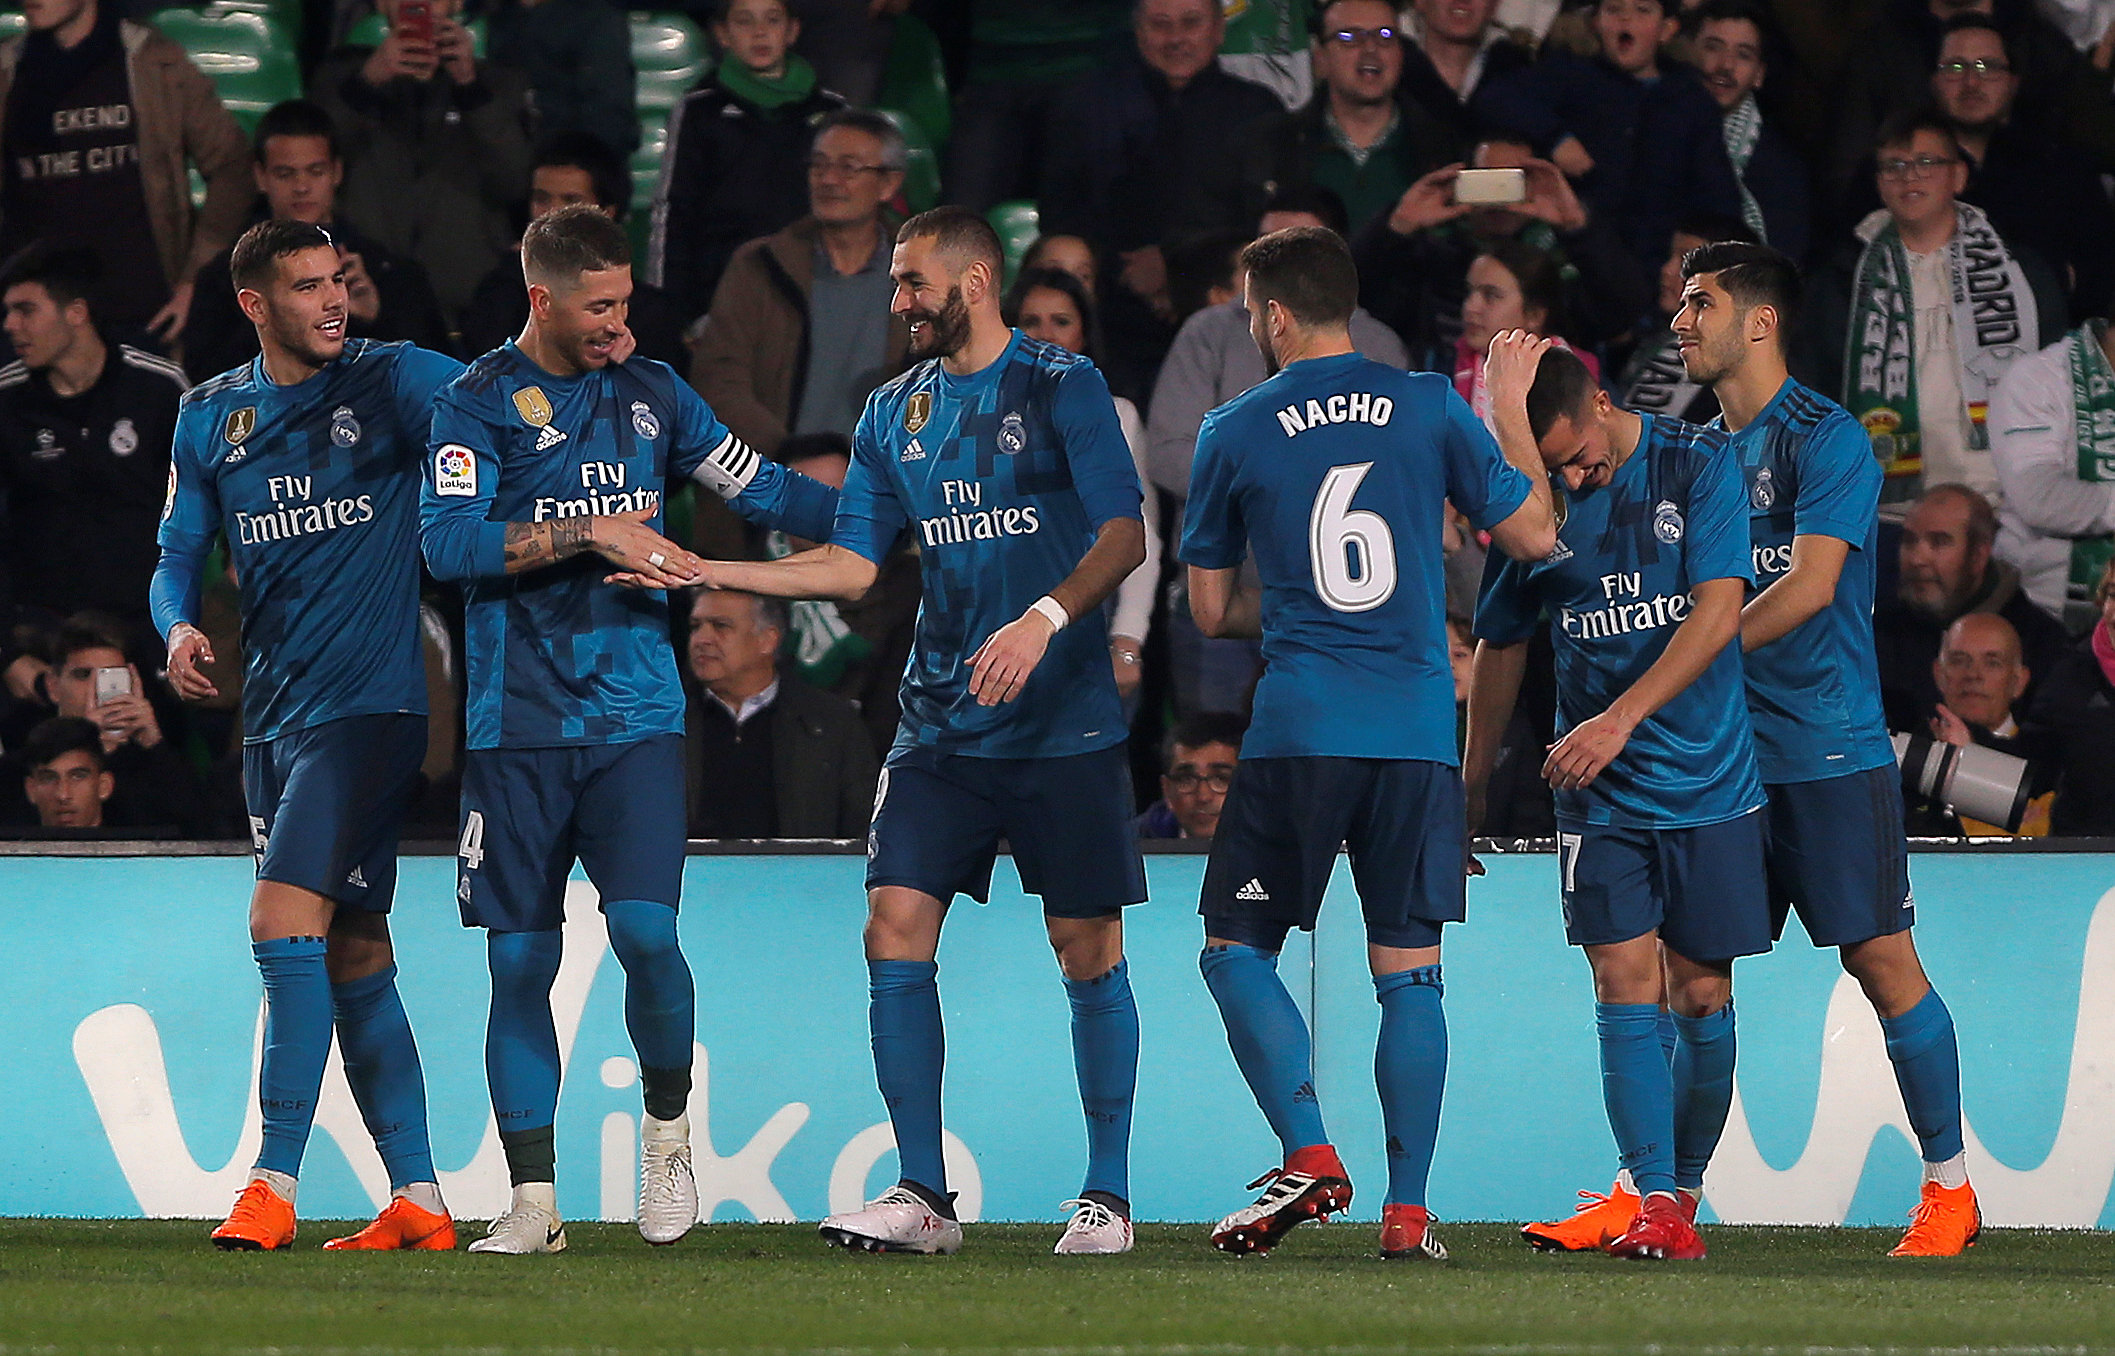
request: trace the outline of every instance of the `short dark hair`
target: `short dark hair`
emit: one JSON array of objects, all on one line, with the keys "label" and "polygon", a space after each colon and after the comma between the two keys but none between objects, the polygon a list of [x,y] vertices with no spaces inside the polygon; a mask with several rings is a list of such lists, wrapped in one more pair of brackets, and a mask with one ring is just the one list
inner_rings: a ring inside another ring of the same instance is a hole
[{"label": "short dark hair", "polygon": [[1786,255],[1766,245],[1731,241],[1706,244],[1689,252],[1682,261],[1682,275],[1685,280],[1706,273],[1712,274],[1742,311],[1767,304],[1777,311],[1780,346],[1788,342],[1801,307],[1802,283],[1799,267]]},{"label": "short dark hair", "polygon": [[54,635],[50,657],[53,665],[62,666],[74,653],[93,648],[110,648],[130,658],[125,627],[114,618],[101,612],[83,611],[71,615],[62,622]]},{"label": "short dark hair", "polygon": [[1340,194],[1325,186],[1310,184],[1293,184],[1278,189],[1270,195],[1257,219],[1275,213],[1300,213],[1314,216],[1325,226],[1342,236],[1349,233],[1348,211]]},{"label": "short dark hair", "polygon": [[1078,278],[1066,271],[1054,268],[1036,268],[1022,271],[1005,297],[1001,312],[1009,325],[1017,325],[1022,305],[1030,290],[1045,289],[1060,292],[1070,300],[1079,314],[1085,342],[1085,356],[1097,360],[1102,352],[1098,315],[1093,298]]},{"label": "short dark hair", "polygon": [[531,171],[548,167],[574,168],[588,174],[597,204],[606,209],[616,209],[620,220],[630,206],[631,184],[629,170],[624,160],[597,137],[579,130],[554,133],[539,140],[533,151]]},{"label": "short dark hair", "polygon": [[1744,21],[1754,25],[1764,46],[1763,60],[1768,64],[1774,31],[1770,14],[1757,0],[1706,0],[1683,15],[1684,28],[1692,35],[1698,33],[1704,24],[1712,22]]},{"label": "short dark hair", "polygon": [[252,139],[253,159],[260,166],[264,164],[267,144],[273,137],[319,137],[326,141],[332,160],[343,159],[335,125],[328,113],[319,105],[305,98],[279,102],[266,110],[257,123]]},{"label": "short dark hair", "polygon": [[56,716],[44,720],[31,729],[25,739],[19,758],[25,773],[47,765],[70,753],[79,752],[89,756],[97,772],[107,771],[107,759],[102,745],[101,732],[95,723],[84,718]]},{"label": "short dark hair", "polygon": [[944,204],[906,220],[896,233],[896,243],[901,244],[915,239],[932,238],[939,250],[960,261],[961,267],[980,260],[986,263],[995,282],[1003,272],[1004,252],[998,234],[984,216],[966,207]]},{"label": "short dark hair", "polygon": [[571,285],[584,273],[630,266],[633,257],[625,229],[596,207],[578,204],[558,209],[530,223],[523,234],[521,256],[526,280],[548,286],[559,284]]},{"label": "short dark hair", "polygon": [[1582,419],[1599,387],[1583,361],[1570,349],[1553,346],[1541,355],[1526,401],[1532,436],[1539,442],[1560,418]]},{"label": "short dark hair", "polygon": [[273,280],[280,259],[314,248],[335,248],[335,241],[324,228],[314,224],[287,219],[273,219],[257,223],[244,232],[230,252],[230,272],[236,290],[264,290]]},{"label": "short dark hair", "polygon": [[1956,158],[1962,154],[1958,137],[1952,125],[1934,107],[1922,106],[1896,112],[1883,121],[1872,145],[1876,152],[1892,147],[1909,145],[1919,132],[1929,132],[1945,141]]},{"label": "short dark hair", "polygon": [[2018,63],[2013,40],[2004,28],[1988,15],[1973,11],[1953,14],[1941,26],[1941,48],[1946,37],[1961,31],[1987,31],[1997,38],[2008,65],[2016,67]]},{"label": "short dark hair", "polygon": [[1253,237],[1253,233],[1231,229],[1223,229],[1192,236],[1168,246],[1166,257],[1169,293],[1178,325],[1205,307],[1214,287],[1234,291],[1238,283],[1236,261],[1240,252]]},{"label": "short dark hair", "polygon": [[902,172],[908,167],[908,146],[902,129],[887,115],[876,110],[861,108],[844,108],[825,116],[816,126],[811,144],[831,129],[844,128],[859,131],[875,138],[882,144],[882,163],[889,171]]},{"label": "short dark hair", "polygon": [[1304,226],[1273,232],[1250,243],[1241,253],[1240,264],[1252,293],[1263,301],[1275,301],[1303,325],[1309,327],[1346,326],[1359,301],[1359,279],[1350,249],[1341,236],[1325,228]]},{"label": "short dark hair", "polygon": [[1547,337],[1563,335],[1570,328],[1563,262],[1554,254],[1538,248],[1517,237],[1494,240],[1479,250],[1477,257],[1488,257],[1506,269],[1521,290],[1523,309],[1537,309],[1543,313],[1543,322],[1538,332]]},{"label": "short dark hair", "polygon": [[1183,718],[1171,727],[1163,741],[1161,766],[1164,770],[1174,767],[1176,747],[1195,749],[1212,744],[1225,744],[1239,751],[1248,725],[1247,718],[1237,713],[1217,712],[1200,712]]},{"label": "short dark hair", "polygon": [[77,301],[90,300],[101,277],[100,259],[93,249],[83,246],[63,246],[47,241],[36,241],[25,247],[0,266],[0,292],[18,285],[35,284],[43,287],[54,303],[63,308]]}]

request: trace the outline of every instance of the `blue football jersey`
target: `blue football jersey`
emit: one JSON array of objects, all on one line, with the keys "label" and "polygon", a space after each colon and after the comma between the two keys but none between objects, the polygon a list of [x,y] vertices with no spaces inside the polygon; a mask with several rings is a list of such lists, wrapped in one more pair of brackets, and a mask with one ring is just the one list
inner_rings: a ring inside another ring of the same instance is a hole
[{"label": "blue football jersey", "polygon": [[[1724,434],[1645,414],[1639,444],[1606,487],[1569,495],[1556,549],[1544,560],[1525,564],[1494,553],[1488,560],[1474,627],[1476,635],[1501,645],[1524,642],[1546,614],[1555,651],[1559,734],[1603,712],[1659,659],[1690,610],[1696,585],[1720,578],[1753,582],[1742,480]],[[1622,751],[1587,788],[1555,792],[1558,816],[1569,822],[1647,829],[1702,826],[1734,818],[1764,804],[1746,706],[1738,640],[1723,648],[1701,675],[1634,730]]]},{"label": "blue football jersey", "polygon": [[198,569],[223,531],[240,587],[244,673],[242,706],[245,742],[256,743],[328,721],[363,714],[426,713],[427,699],[418,617],[418,475],[436,392],[463,369],[457,361],[410,345],[351,338],[338,358],[296,386],[277,386],[265,375],[261,358],[193,388],[182,401],[172,449],[170,493],[158,535],[163,555],[153,595],[156,623],[164,634],[179,621],[198,621]]},{"label": "blue football jersey", "polygon": [[1745,658],[1748,698],[1763,780],[1770,785],[1816,780],[1892,765],[1893,755],[1883,712],[1872,621],[1876,584],[1877,505],[1884,476],[1871,451],[1871,439],[1843,408],[1790,378],[1754,420],[1730,437],[1743,472],[1750,507],[1755,587],[1759,592],[1790,569],[1794,537],[1805,533],[1831,536],[1850,544],[1832,601],[1809,621]]},{"label": "blue football jersey", "polygon": [[1444,376],[1403,371],[1353,354],[1299,361],[1205,416],[1198,436],[1180,555],[1188,565],[1231,569],[1252,550],[1262,587],[1263,672],[1243,757],[1330,756],[1429,760],[1457,767],[1455,706],[1444,615],[1442,537],[1448,500],[1481,528],[1508,518],[1532,493],[1528,478],[1506,462],[1491,435]]},{"label": "blue football jersey", "polygon": [[703,400],[665,364],[640,358],[570,378],[549,374],[510,342],[478,359],[440,394],[433,419],[421,509],[422,539],[428,564],[439,578],[462,581],[467,609],[467,748],[537,748],[624,743],[684,730],[685,701],[675,666],[666,595],[604,582],[612,566],[593,552],[512,576],[504,570],[505,525],[648,511],[647,525],[659,532],[670,479],[689,476],[728,499],[745,517],[813,539],[827,539],[836,492],[764,459],[726,430]]},{"label": "blue football jersey", "polygon": [[1106,384],[1090,360],[1015,332],[997,360],[969,377],[950,374],[937,359],[920,363],[871,395],[856,427],[853,456],[831,541],[879,564],[907,526],[920,550],[923,600],[902,688],[897,753],[916,746],[992,758],[1045,758],[1091,752],[1121,742],[1127,734],[1109,660],[1106,612],[1078,617],[1055,637],[1013,702],[981,707],[969,690],[971,660],[987,639],[1072,574],[1106,522],[1141,517],[1142,490]]}]

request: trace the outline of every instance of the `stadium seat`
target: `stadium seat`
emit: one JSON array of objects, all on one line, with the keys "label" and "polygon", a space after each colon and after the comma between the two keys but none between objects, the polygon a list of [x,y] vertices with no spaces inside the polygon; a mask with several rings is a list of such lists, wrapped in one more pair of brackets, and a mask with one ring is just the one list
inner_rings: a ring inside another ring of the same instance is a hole
[{"label": "stadium seat", "polygon": [[636,74],[636,102],[643,115],[649,109],[669,113],[711,67],[710,48],[694,21],[679,13],[635,13],[630,14],[631,54]]},{"label": "stadium seat", "polygon": [[930,27],[917,17],[903,13],[894,19],[890,51],[875,102],[885,109],[900,110],[920,123],[932,148],[944,147],[951,133],[951,103],[939,43]]},{"label": "stadium seat", "polygon": [[23,12],[11,9],[0,12],[0,41],[5,41],[20,35],[26,31],[26,18]]},{"label": "stadium seat", "polygon": [[302,95],[296,36],[255,1],[218,0],[200,6],[167,8],[154,12],[149,22],[184,47],[195,64],[212,80],[223,103],[248,132],[271,105]]},{"label": "stadium seat", "polygon": [[630,159],[632,190],[628,230],[636,254],[643,259],[651,225],[650,216],[653,199],[657,190],[668,140],[666,111],[641,104],[639,113],[640,145]]},{"label": "stadium seat", "polygon": [[1032,201],[1016,200],[996,204],[987,214],[987,218],[999,236],[1004,252],[1005,278],[1008,287],[1018,274],[1023,256],[1040,234],[1038,205]]},{"label": "stadium seat", "polygon": [[912,213],[925,211],[938,203],[940,191],[940,176],[938,158],[932,143],[919,122],[905,111],[882,106],[876,110],[897,126],[905,138],[907,153],[907,165],[903,194]]}]

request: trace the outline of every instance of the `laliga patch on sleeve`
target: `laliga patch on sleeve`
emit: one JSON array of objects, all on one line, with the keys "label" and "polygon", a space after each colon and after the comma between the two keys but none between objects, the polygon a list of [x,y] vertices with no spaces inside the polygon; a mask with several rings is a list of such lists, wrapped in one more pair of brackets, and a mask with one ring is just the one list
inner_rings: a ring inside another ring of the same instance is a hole
[{"label": "laliga patch on sleeve", "polygon": [[451,443],[441,446],[435,454],[434,473],[434,488],[437,495],[447,497],[474,497],[478,494],[477,479],[477,464],[474,452],[464,445]]}]

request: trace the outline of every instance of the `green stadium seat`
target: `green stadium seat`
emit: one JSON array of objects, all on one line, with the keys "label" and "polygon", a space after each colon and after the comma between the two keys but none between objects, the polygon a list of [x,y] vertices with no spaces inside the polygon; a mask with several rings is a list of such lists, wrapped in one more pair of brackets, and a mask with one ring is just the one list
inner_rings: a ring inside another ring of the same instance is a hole
[{"label": "green stadium seat", "polygon": [[642,106],[639,115],[641,138],[639,147],[631,156],[629,164],[632,183],[632,193],[628,229],[637,257],[643,259],[651,224],[650,219],[651,206],[657,189],[667,145],[667,114],[662,110]]},{"label": "green stadium seat", "polygon": [[0,10],[0,41],[5,41],[23,34],[26,30],[26,15],[18,9]]},{"label": "green stadium seat", "polygon": [[987,214],[987,219],[999,236],[1004,252],[1005,280],[1009,288],[1019,272],[1024,255],[1040,234],[1038,205],[1033,201],[1017,200],[998,203]]},{"label": "green stadium seat", "polygon": [[917,17],[905,13],[894,18],[890,51],[875,102],[886,109],[900,110],[918,122],[932,147],[944,147],[951,133],[951,102],[939,44],[931,28]]},{"label": "green stadium seat", "polygon": [[685,15],[674,13],[634,13],[630,15],[632,59],[636,74],[636,102],[643,115],[648,110],[671,111],[708,70],[711,64],[710,48],[696,24]]},{"label": "green stadium seat", "polygon": [[906,141],[907,161],[903,195],[912,213],[924,212],[939,202],[940,178],[938,158],[932,143],[917,120],[901,110],[883,107],[876,110],[896,125]]},{"label": "green stadium seat", "polygon": [[296,37],[256,4],[218,0],[195,7],[171,7],[153,13],[150,23],[185,48],[194,63],[212,80],[222,102],[248,132],[271,105],[302,95],[302,85]]}]

